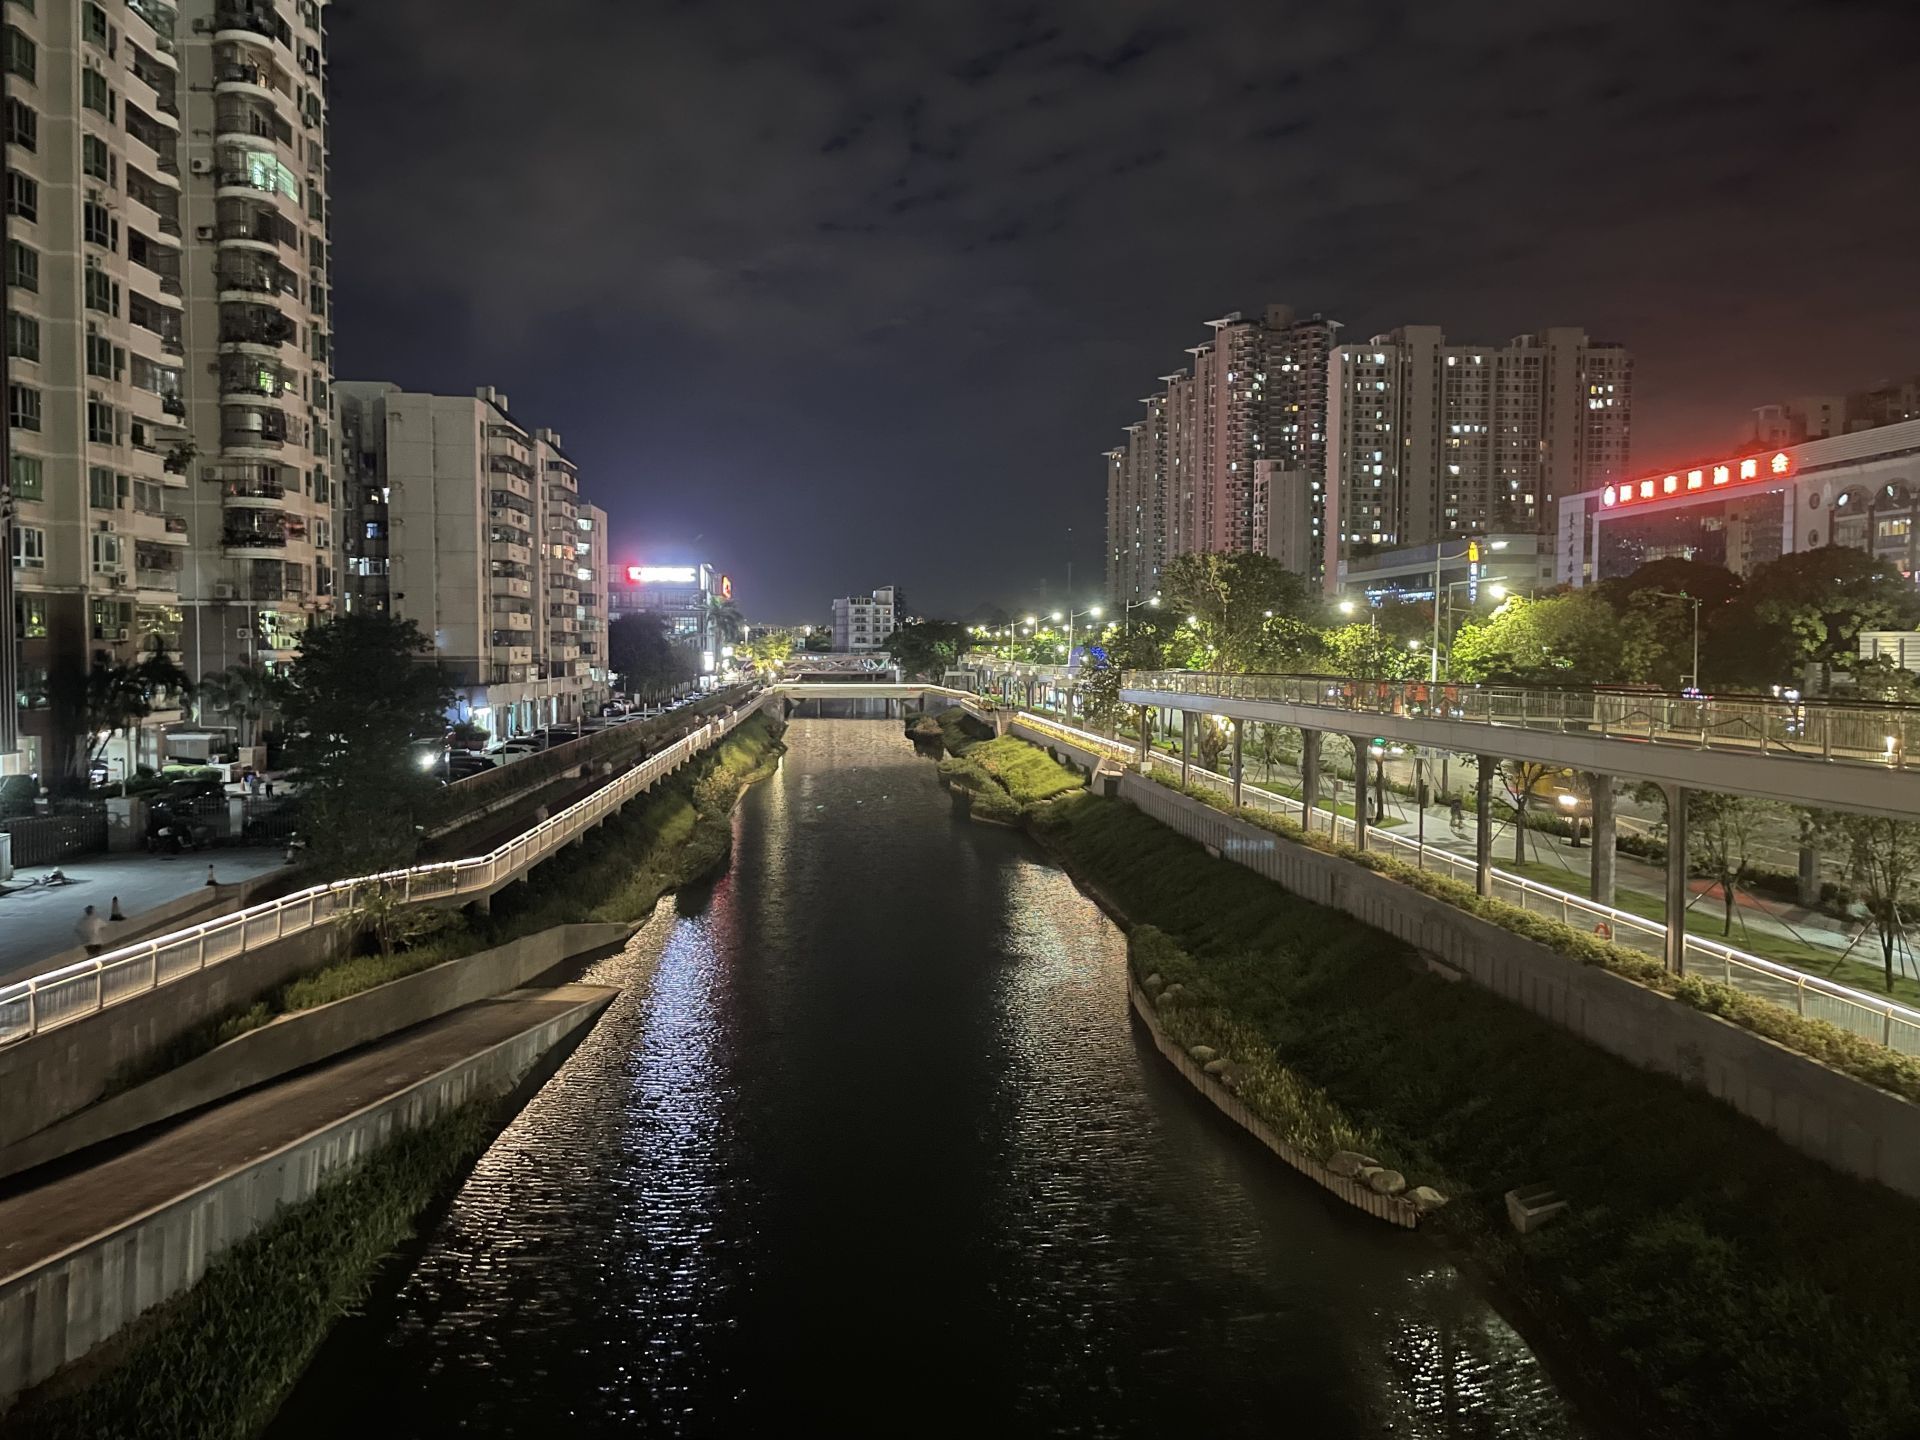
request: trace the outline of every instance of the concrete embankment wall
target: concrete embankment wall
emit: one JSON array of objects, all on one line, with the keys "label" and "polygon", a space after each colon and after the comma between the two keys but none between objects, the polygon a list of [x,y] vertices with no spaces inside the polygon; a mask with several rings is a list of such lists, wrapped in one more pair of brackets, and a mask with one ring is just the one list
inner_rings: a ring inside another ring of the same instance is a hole
[{"label": "concrete embankment wall", "polygon": [[326,1005],[289,1015],[234,1039],[165,1074],[68,1117],[16,1143],[0,1147],[0,1177],[9,1176],[213,1102],[479,1001],[513,990],[571,958],[624,941],[634,930],[630,924],[582,924],[557,926],[494,949],[453,960]]},{"label": "concrete embankment wall", "polygon": [[68,1024],[0,1049],[0,1149],[9,1146],[93,1102],[100,1096],[109,1077],[121,1067],[137,1061],[203,1021],[246,1003],[287,979],[326,961],[333,941],[333,927],[324,926],[253,949]]},{"label": "concrete embankment wall", "polygon": [[1120,781],[1120,796],[1163,824],[1316,903],[1338,909],[1442,962],[1447,971],[1485,987],[1616,1056],[1707,1091],[1771,1130],[1797,1149],[1847,1173],[1873,1179],[1909,1196],[1920,1197],[1920,1108],[1727,1022],[1596,967],[1588,966],[1346,860],[1296,844],[1129,772]]},{"label": "concrete embankment wall", "polygon": [[309,1200],[329,1176],[371,1154],[398,1133],[417,1128],[475,1098],[508,1093],[548,1051],[590,1024],[616,993],[601,989],[580,1004],[246,1165],[238,1167],[27,1272],[0,1281],[0,1403],[45,1379],[62,1365],[87,1353],[152,1307],[185,1291],[198,1281],[218,1256],[271,1221],[281,1207]]}]

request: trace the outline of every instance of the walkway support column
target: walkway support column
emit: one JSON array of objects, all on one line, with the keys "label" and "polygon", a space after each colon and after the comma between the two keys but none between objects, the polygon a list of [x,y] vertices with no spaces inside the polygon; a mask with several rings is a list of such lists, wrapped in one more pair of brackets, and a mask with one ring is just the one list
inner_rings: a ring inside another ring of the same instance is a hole
[{"label": "walkway support column", "polygon": [[1475,804],[1476,810],[1476,890],[1481,897],[1491,898],[1493,893],[1492,874],[1492,846],[1493,836],[1491,818],[1493,779],[1497,763],[1495,756],[1479,755],[1477,761]]},{"label": "walkway support column", "polygon": [[1139,712],[1139,737],[1137,762],[1142,775],[1149,773],[1148,758],[1150,752],[1152,727],[1155,717],[1154,711],[1148,707],[1142,707]]},{"label": "walkway support column", "polygon": [[1233,810],[1237,812],[1242,808],[1243,744],[1244,721],[1238,717],[1231,720],[1232,734],[1231,794]]},{"label": "walkway support column", "polygon": [[1591,806],[1591,841],[1589,898],[1609,906],[1615,903],[1617,866],[1616,845],[1616,827],[1613,776],[1589,772],[1585,777],[1589,790]]},{"label": "walkway support column", "polygon": [[1355,847],[1363,851],[1367,848],[1369,799],[1368,776],[1370,737],[1364,738],[1356,735],[1349,737],[1354,757],[1354,797],[1353,802]]},{"label": "walkway support column", "polygon": [[1192,761],[1194,712],[1184,709],[1181,713],[1181,747],[1180,782],[1182,790],[1186,789],[1189,783],[1189,773]]},{"label": "walkway support column", "polygon": [[1687,807],[1688,791],[1680,785],[1662,784],[1667,803],[1666,934],[1664,957],[1667,970],[1677,976],[1685,973],[1686,910],[1689,891],[1687,858],[1689,845]]},{"label": "walkway support column", "polygon": [[1320,784],[1320,752],[1321,732],[1303,728],[1300,732],[1302,741],[1300,767],[1303,829],[1311,833],[1315,811],[1318,805]]}]

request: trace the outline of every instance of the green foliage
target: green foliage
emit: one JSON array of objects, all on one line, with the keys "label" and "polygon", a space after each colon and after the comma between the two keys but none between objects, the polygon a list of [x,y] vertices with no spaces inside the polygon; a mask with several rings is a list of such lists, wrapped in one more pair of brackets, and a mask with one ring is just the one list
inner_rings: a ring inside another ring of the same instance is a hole
[{"label": "green foliage", "polygon": [[85,671],[73,664],[55,668],[49,678],[49,703],[54,719],[55,770],[82,781],[114,735],[132,730],[157,710],[179,704],[193,695],[191,677],[170,657],[158,635],[136,661],[107,661],[96,658]]},{"label": "green foliage", "polygon": [[[1396,941],[1305,901],[1183,839],[1127,805],[1088,794],[1061,799],[1031,822],[1084,879],[1187,953],[1219,1009],[1250,1032],[1406,1169],[1456,1197],[1435,1219],[1512,1293],[1566,1331],[1568,1355],[1610,1351],[1639,1399],[1659,1407],[1672,1430],[1704,1436],[1894,1437],[1920,1432],[1920,1365],[1895,1341],[1920,1322],[1920,1294],[1908,1279],[1920,1255],[1912,1202],[1833,1172],[1794,1151],[1705,1093],[1615,1059],[1480,988],[1433,977]],[[1466,887],[1371,856],[1349,857],[1581,959],[1665,988],[1679,1000],[1858,1072],[1866,1052],[1877,1052],[1886,1087],[1920,1099],[1920,1065],[1716,985],[1666,979],[1657,962],[1473,895]],[[1504,1190],[1546,1180],[1573,1203],[1567,1217],[1533,1236],[1514,1237],[1503,1218]]]},{"label": "green foliage", "polygon": [[942,779],[969,795],[971,814],[1010,823],[1059,796],[1081,788],[1085,782],[1077,772],[1058,763],[1042,749],[1014,736],[980,739],[973,733],[978,723],[956,706],[938,716],[948,754],[938,766]]},{"label": "green foliage", "polygon": [[83,1388],[57,1381],[26,1395],[6,1417],[11,1440],[142,1440],[146,1437],[227,1437],[259,1434],[336,1320],[364,1301],[378,1264],[410,1235],[417,1214],[448,1190],[499,1129],[499,1102],[480,1099],[413,1130],[401,1132],[364,1162],[325,1182],[311,1199],[282,1213],[258,1233],[223,1254],[194,1287],[140,1319],[127,1335],[123,1359]]},{"label": "green foliage", "polygon": [[792,634],[782,631],[764,630],[751,638],[744,647],[746,656],[761,670],[768,673],[777,672],[793,651],[795,642]]},{"label": "green foliage", "polygon": [[1786,555],[1755,568],[1737,596],[1717,613],[1712,629],[1715,683],[1762,688],[1772,684],[1795,683],[1808,664],[1845,664],[1853,657],[1862,630],[1914,628],[1920,621],[1920,597],[1897,569],[1885,561],[1849,547],[1827,546]]},{"label": "green foliage", "polygon": [[195,688],[196,714],[201,725],[231,723],[235,729],[238,744],[244,748],[255,745],[259,723],[281,702],[285,688],[279,677],[272,672],[251,664],[239,663],[206,675]]},{"label": "green foliage", "polygon": [[1276,656],[1295,646],[1305,647],[1308,638],[1303,622],[1318,622],[1321,609],[1320,597],[1307,580],[1272,557],[1253,553],[1207,553],[1186,553],[1169,562],[1162,575],[1167,608],[1176,616],[1192,616],[1197,643],[1212,658],[1206,667],[1243,672],[1263,667],[1296,668],[1276,663]]},{"label": "green foliage", "polygon": [[1624,679],[1624,639],[1619,616],[1597,593],[1583,590],[1531,600],[1513,595],[1485,619],[1466,624],[1453,636],[1448,673],[1457,680],[1536,685],[1615,682]]},{"label": "green foliage", "polygon": [[1322,651],[1315,668],[1322,673],[1366,680],[1404,680],[1426,675],[1431,660],[1424,646],[1415,650],[1374,624],[1355,622],[1329,629],[1322,637]]},{"label": "green foliage", "polygon": [[1906,933],[1906,919],[1916,885],[1920,885],[1920,821],[1842,812],[1819,812],[1813,819],[1818,831],[1845,846],[1849,879],[1857,886],[1881,941],[1885,987],[1892,994],[1896,983],[1895,959]]},{"label": "green foliage", "polygon": [[891,656],[906,676],[939,681],[968,645],[968,627],[956,622],[929,620],[897,625],[880,647]]},{"label": "green foliage", "polygon": [[648,699],[658,699],[692,682],[698,674],[698,660],[686,647],[673,644],[664,617],[655,613],[625,615],[613,621],[608,630],[608,652],[610,668],[619,676],[623,692]]},{"label": "green foliage", "polygon": [[438,775],[418,762],[435,751],[413,742],[442,740],[453,693],[438,665],[431,662],[432,646],[411,621],[362,610],[336,616],[304,633],[300,656],[289,669],[282,707],[290,735],[289,758],[302,792],[309,863],[323,875],[363,874],[409,863],[417,848],[416,817],[438,796]]}]

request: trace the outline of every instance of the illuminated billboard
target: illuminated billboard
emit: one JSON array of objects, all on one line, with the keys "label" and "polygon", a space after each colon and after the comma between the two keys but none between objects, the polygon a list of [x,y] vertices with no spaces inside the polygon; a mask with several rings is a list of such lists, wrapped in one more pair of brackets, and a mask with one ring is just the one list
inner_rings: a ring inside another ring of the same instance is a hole
[{"label": "illuminated billboard", "polygon": [[722,574],[719,581],[719,595],[722,600],[731,600],[733,596],[733,588],[730,576]]},{"label": "illuminated billboard", "polygon": [[627,581],[632,584],[670,584],[681,585],[697,583],[697,569],[691,566],[649,566],[633,565],[626,567]]},{"label": "illuminated billboard", "polygon": [[1784,450],[1769,456],[1752,456],[1682,470],[1605,487],[1601,496],[1602,508],[1613,509],[1719,490],[1780,480],[1790,477],[1794,469],[1793,458]]}]

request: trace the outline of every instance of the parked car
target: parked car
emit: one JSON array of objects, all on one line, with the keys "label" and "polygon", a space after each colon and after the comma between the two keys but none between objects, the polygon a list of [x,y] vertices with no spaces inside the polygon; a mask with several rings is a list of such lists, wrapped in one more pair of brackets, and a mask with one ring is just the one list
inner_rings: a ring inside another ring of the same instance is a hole
[{"label": "parked car", "polygon": [[450,783],[476,775],[490,772],[505,761],[481,754],[465,753],[453,753],[448,756],[446,764],[446,777]]},{"label": "parked car", "polygon": [[489,756],[499,757],[495,763],[500,764],[508,764],[539,753],[545,746],[531,737],[520,736],[491,746],[485,753]]}]

